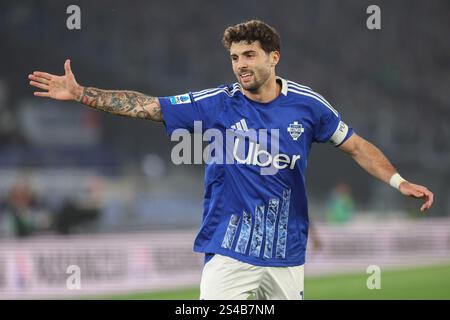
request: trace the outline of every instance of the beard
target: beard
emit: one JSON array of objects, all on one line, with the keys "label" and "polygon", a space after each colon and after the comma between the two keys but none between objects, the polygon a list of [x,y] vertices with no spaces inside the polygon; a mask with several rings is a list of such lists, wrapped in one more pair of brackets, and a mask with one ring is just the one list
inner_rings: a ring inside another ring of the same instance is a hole
[{"label": "beard", "polygon": [[[253,93],[257,93],[264,84],[266,83],[270,76],[270,69],[257,69],[255,70],[248,70],[242,71],[237,74],[236,75],[238,81],[242,88]],[[248,81],[244,82],[241,77],[240,74],[246,73],[247,72],[251,73],[252,77],[251,81]]]}]

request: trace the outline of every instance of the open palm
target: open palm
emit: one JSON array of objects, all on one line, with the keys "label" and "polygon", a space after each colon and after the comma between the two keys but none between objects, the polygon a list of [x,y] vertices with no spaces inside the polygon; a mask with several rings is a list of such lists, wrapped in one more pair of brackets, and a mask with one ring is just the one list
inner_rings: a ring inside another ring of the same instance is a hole
[{"label": "open palm", "polygon": [[43,90],[45,91],[40,91],[34,92],[35,96],[52,98],[58,100],[76,100],[81,95],[82,87],[77,83],[74,75],[72,72],[70,64],[70,60],[66,60],[64,67],[65,71],[65,75],[61,76],[58,76],[44,72],[36,71],[29,75],[28,77],[31,81],[30,80],[30,85]]}]

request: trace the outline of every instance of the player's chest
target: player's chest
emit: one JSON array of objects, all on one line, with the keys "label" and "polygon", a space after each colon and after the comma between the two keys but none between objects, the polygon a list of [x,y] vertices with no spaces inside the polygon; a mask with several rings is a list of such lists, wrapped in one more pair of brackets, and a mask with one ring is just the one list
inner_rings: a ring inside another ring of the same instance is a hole
[{"label": "player's chest", "polygon": [[280,151],[290,154],[296,153],[300,150],[308,151],[312,141],[314,125],[313,127],[313,121],[307,113],[298,112],[298,108],[280,105],[270,106],[265,110],[263,106],[259,107],[244,105],[230,107],[225,109],[217,124],[222,130],[226,130],[233,133],[238,136],[244,136],[253,141],[256,136],[256,141],[261,142],[268,141],[268,144],[278,143]]}]

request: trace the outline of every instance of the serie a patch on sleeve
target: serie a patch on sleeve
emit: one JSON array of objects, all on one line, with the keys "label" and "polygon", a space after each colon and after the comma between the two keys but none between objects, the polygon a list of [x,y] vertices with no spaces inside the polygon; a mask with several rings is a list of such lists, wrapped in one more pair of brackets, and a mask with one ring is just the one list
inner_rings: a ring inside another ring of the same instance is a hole
[{"label": "serie a patch on sleeve", "polygon": [[189,94],[184,94],[180,95],[174,96],[169,97],[169,99],[172,105],[176,105],[181,104],[191,103],[191,99]]}]

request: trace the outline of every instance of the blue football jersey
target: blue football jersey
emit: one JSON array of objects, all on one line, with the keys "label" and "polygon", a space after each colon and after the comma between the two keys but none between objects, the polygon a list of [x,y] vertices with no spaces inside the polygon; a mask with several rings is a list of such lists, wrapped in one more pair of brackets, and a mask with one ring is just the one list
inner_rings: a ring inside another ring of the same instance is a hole
[{"label": "blue football jersey", "polygon": [[[203,222],[194,243],[194,251],[205,253],[206,261],[215,254],[225,255],[250,264],[261,266],[295,266],[304,264],[308,233],[308,209],[305,182],[305,171],[312,142],[329,142],[338,147],[352,135],[353,130],[341,120],[340,114],[320,95],[308,87],[277,77],[277,81],[281,86],[281,94],[270,103],[260,103],[252,100],[244,95],[238,83],[176,96],[159,98],[167,132],[170,136],[178,129],[194,132],[197,123],[201,123],[202,134],[212,130],[225,136],[221,147],[223,152],[212,153],[211,161],[206,163]],[[219,153],[225,158],[220,162]]]}]

